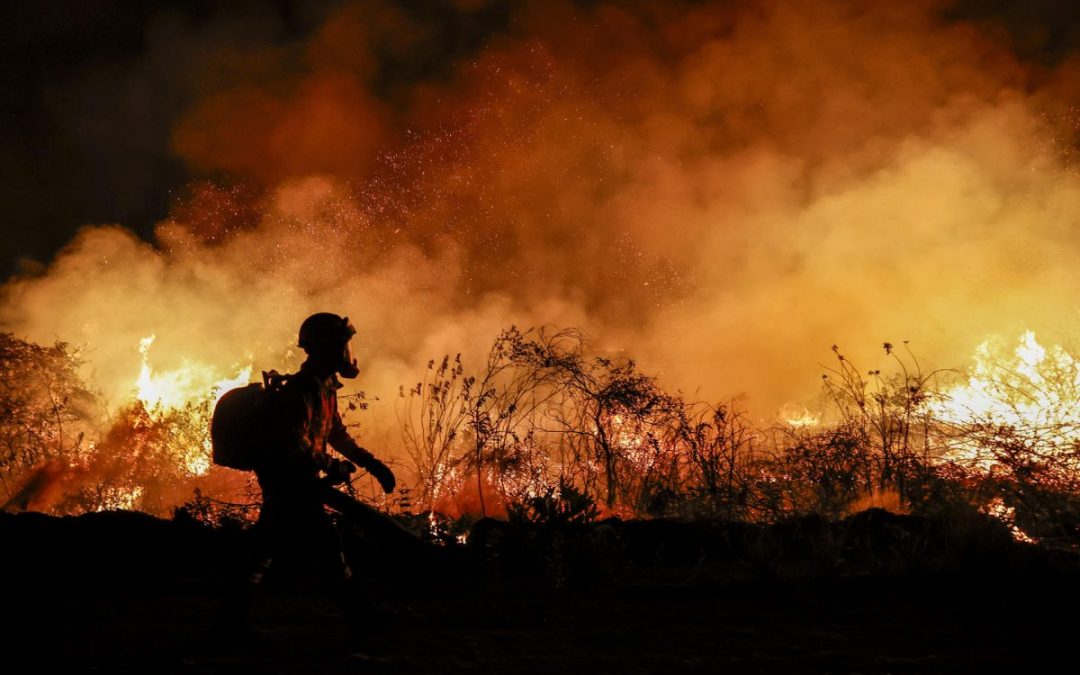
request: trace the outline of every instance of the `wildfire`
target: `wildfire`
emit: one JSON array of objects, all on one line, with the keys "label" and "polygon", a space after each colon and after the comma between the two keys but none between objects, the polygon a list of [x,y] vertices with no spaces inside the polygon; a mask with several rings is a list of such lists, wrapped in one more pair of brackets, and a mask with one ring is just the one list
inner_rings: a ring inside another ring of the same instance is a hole
[{"label": "wildfire", "polygon": [[998,337],[989,338],[977,347],[974,366],[967,382],[948,391],[945,400],[935,404],[934,415],[943,421],[958,422],[982,420],[1006,426],[1033,425],[1075,430],[1080,424],[1080,363],[1060,345],[1048,349],[1038,342],[1033,331],[1025,331],[1010,355],[1003,347],[1003,341]]},{"label": "wildfire", "polygon": [[803,406],[799,406],[787,405],[782,408],[779,415],[781,419],[793,428],[815,427],[821,424],[821,415]]},{"label": "wildfire", "polygon": [[185,468],[188,473],[194,476],[202,476],[209,472],[211,466],[210,455],[212,449],[208,440],[204,440],[201,446],[202,452],[192,453],[187,453],[184,459]]},{"label": "wildfire", "polygon": [[[939,424],[945,450],[940,460],[956,463],[984,476],[1010,476],[1021,483],[1032,481],[1035,486],[1055,490],[1074,490],[1080,475],[1080,462],[1076,450],[1080,443],[1080,362],[1062,345],[1046,347],[1037,340],[1034,331],[1023,332],[1011,350],[1004,339],[995,336],[982,342],[976,350],[974,363],[966,382],[944,392],[944,396],[930,404],[930,413]],[[1018,541],[1032,542],[1032,538],[1017,526],[1014,509],[998,496],[983,510],[1006,524]]]},{"label": "wildfire", "polygon": [[992,500],[983,510],[987,514],[1003,522],[1009,529],[1014,539],[1021,542],[1028,543],[1036,543],[1034,539],[1021,530],[1016,524],[1015,509],[1006,505],[1002,499],[999,497]]},{"label": "wildfire", "polygon": [[96,511],[127,510],[129,511],[138,509],[140,501],[144,493],[144,489],[140,486],[128,487],[130,488],[114,487],[107,487],[102,490],[102,500]]},{"label": "wildfire", "polygon": [[[1017,541],[1032,542],[1032,537],[1017,525],[1016,495],[1042,490],[1060,493],[1075,493],[1080,486],[1080,359],[1062,345],[1044,346],[1030,329],[1013,341],[997,335],[984,339],[974,351],[973,362],[957,384],[940,386],[940,379],[908,381],[902,390],[889,389],[879,371],[870,371],[870,380],[851,380],[864,388],[854,400],[862,421],[872,427],[872,434],[903,419],[920,419],[930,460],[947,471],[1001,493],[980,508],[1007,525]],[[778,419],[795,429],[817,427],[828,414],[790,403],[779,410]],[[862,405],[866,399],[878,402],[880,407]],[[899,401],[899,407],[887,407],[893,401]]]},{"label": "wildfire", "polygon": [[[142,360],[140,372],[135,384],[135,395],[152,417],[160,419],[165,415],[204,403],[214,404],[227,390],[249,383],[253,367],[249,365],[240,369],[234,377],[222,377],[216,369],[209,365],[184,359],[180,368],[156,373],[151,365],[149,353],[157,334],[152,334],[140,340],[139,350]],[[210,440],[206,435],[191,447],[182,449],[182,462],[187,473],[193,476],[202,476],[208,473],[211,467],[210,455],[211,451]],[[197,412],[204,416],[208,414],[210,406]],[[207,427],[209,422],[208,418],[202,426]]]},{"label": "wildfire", "polygon": [[[1006,348],[1004,340],[995,336],[984,341],[976,349],[974,365],[966,382],[947,391],[942,398],[930,404],[930,412],[935,419],[949,425],[962,428],[977,424],[986,428],[1037,431],[1040,442],[1050,452],[1080,440],[1080,362],[1062,346],[1044,347],[1030,330],[1024,333],[1011,351]],[[994,458],[981,453],[975,444],[962,440],[952,443],[944,458],[971,462],[985,469],[993,469]]]},{"label": "wildfire", "polygon": [[152,334],[140,340],[139,350],[142,358],[141,370],[135,384],[136,397],[149,410],[177,410],[191,403],[197,403],[211,398],[214,403],[229,389],[248,384],[253,368],[249,365],[240,369],[234,377],[221,377],[216,369],[209,365],[184,359],[181,368],[163,372],[155,372],[150,364],[149,351],[156,338],[156,334]]}]

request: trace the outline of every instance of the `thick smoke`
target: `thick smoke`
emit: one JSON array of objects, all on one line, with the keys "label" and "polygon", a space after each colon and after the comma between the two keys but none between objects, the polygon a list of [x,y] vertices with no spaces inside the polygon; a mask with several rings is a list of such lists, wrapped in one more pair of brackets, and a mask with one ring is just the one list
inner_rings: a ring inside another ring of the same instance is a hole
[{"label": "thick smoke", "polygon": [[[26,339],[84,344],[94,380],[115,405],[129,398],[140,366],[139,339],[154,333],[153,366],[165,371],[193,361],[214,366],[224,377],[251,363],[258,369],[296,367],[295,328],[311,310],[347,313],[359,327],[360,386],[379,399],[370,413],[368,442],[393,446],[393,401],[399,385],[416,382],[427,359],[460,351],[474,365],[500,328],[511,325],[582,325],[601,351],[631,354],[669,386],[711,400],[743,394],[758,416],[816,393],[820,365],[835,342],[871,368],[883,341],[911,340],[917,355],[937,365],[961,365],[984,335],[1027,327],[1063,333],[1075,322],[1080,182],[1069,156],[1076,132],[1074,63],[1040,67],[1019,60],[995,34],[943,15],[938,3],[814,2],[797,3],[520,3],[461,2],[425,18],[380,1],[345,4],[302,44],[229,50],[189,65],[201,94],[173,127],[172,148],[201,177],[148,244],[120,226],[88,227],[38,276],[14,280],[5,287],[0,322]],[[466,48],[451,49],[439,29],[444,13],[466,27],[470,17],[499,24]]]}]

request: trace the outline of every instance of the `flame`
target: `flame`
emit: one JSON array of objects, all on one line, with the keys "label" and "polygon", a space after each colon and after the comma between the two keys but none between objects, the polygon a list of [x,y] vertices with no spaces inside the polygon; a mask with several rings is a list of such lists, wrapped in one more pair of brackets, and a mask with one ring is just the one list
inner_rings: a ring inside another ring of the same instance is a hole
[{"label": "flame", "polygon": [[819,426],[822,422],[820,413],[815,412],[804,406],[795,406],[790,404],[785,406],[780,410],[779,417],[790,426],[795,428],[814,427]]},{"label": "flame", "polygon": [[247,384],[251,377],[252,366],[248,365],[238,370],[234,377],[222,377],[214,367],[200,362],[183,359],[181,368],[163,372],[155,372],[150,364],[149,354],[150,348],[156,339],[155,333],[141,339],[139,349],[142,359],[140,372],[135,384],[135,397],[149,410],[174,410],[209,399],[214,403],[229,389]]},{"label": "flame", "polygon": [[[1005,346],[1005,340],[996,335],[983,341],[976,349],[974,363],[966,382],[946,391],[941,399],[929,403],[930,413],[940,422],[959,427],[975,424],[1022,430],[1041,430],[1051,447],[1080,442],[1080,362],[1064,347],[1057,345],[1047,348],[1038,341],[1033,331],[1028,330],[1022,334],[1011,352]],[[952,443],[944,458],[966,460],[985,469],[992,469],[996,461],[980,454],[971,442]]]},{"label": "flame", "polygon": [[1038,543],[1034,539],[1017,526],[1015,520],[1015,509],[1006,505],[1003,499],[996,497],[982,509],[983,512],[999,520],[1007,526],[1015,541],[1026,543]]},{"label": "flame", "polygon": [[130,511],[138,509],[140,501],[144,493],[144,489],[140,486],[134,486],[132,487],[106,487],[102,489],[102,497],[101,502],[97,508],[97,512],[116,510],[125,510]]},{"label": "flame", "polygon": [[[155,372],[150,361],[149,351],[157,337],[155,333],[140,339],[141,368],[135,383],[135,397],[151,415],[159,419],[168,413],[206,402],[214,405],[227,390],[249,383],[252,371],[251,365],[240,368],[234,377],[223,377],[213,366],[183,358],[181,368],[162,372]],[[204,437],[195,447],[184,448],[181,454],[184,471],[194,477],[207,475],[211,467],[211,447],[209,437]]]},{"label": "flame", "polygon": [[1021,336],[1011,355],[1005,353],[1002,347],[1003,340],[998,336],[986,339],[976,349],[974,366],[967,382],[947,392],[947,398],[933,410],[939,418],[945,421],[980,419],[1011,426],[1053,424],[1072,427],[1080,423],[1080,373],[1076,359],[1060,345],[1048,349],[1038,342],[1034,332],[1029,330]]},{"label": "flame", "polygon": [[631,464],[640,469],[645,469],[655,464],[658,458],[658,454],[655,440],[646,432],[641,421],[633,418],[628,420],[622,413],[614,413],[610,419],[611,429],[609,433],[612,444],[620,449],[625,457]]},{"label": "flame", "polygon": [[[944,396],[928,404],[930,414],[949,431],[942,432],[944,451],[940,461],[955,462],[983,475],[1009,474],[1012,452],[995,451],[992,440],[997,434],[1017,435],[1030,459],[1051,468],[1052,480],[1075,476],[1077,471],[1075,449],[1080,442],[1080,361],[1061,345],[1043,346],[1032,330],[1026,330],[1011,349],[1000,335],[987,338],[976,349],[972,367],[966,381],[944,392]],[[1017,526],[1014,509],[999,496],[983,508],[984,512],[1005,523],[1017,541],[1030,542],[1035,540]]]}]

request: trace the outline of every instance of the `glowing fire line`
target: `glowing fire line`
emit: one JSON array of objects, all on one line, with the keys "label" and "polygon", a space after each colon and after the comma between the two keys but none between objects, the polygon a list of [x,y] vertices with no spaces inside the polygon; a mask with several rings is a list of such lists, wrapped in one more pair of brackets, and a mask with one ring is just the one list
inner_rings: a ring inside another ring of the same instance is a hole
[{"label": "glowing fire line", "polygon": [[[936,421],[959,428],[978,423],[1011,428],[1052,428],[1060,430],[1058,440],[1080,443],[1080,362],[1061,346],[1043,347],[1031,331],[1026,331],[1011,351],[1005,348],[1006,341],[996,335],[983,341],[975,351],[974,364],[964,382],[926,400],[925,411]],[[219,370],[205,363],[184,359],[177,370],[154,371],[149,352],[157,337],[153,333],[139,341],[141,364],[133,394],[151,416],[158,418],[193,404],[216,401],[226,390],[248,383],[253,368],[249,365],[238,370],[234,377],[222,377]],[[959,462],[976,470],[993,471],[996,461],[977,442],[962,437],[945,441],[939,462]],[[612,419],[613,442],[632,456],[648,460],[643,433],[617,414]],[[204,476],[210,469],[209,439],[194,447],[184,449],[182,461],[189,476]],[[820,415],[804,407],[783,409],[779,415],[793,427],[816,427],[823,423]],[[986,507],[986,512],[1007,523],[1017,540],[1032,541],[1015,523],[1014,511],[998,498]],[[109,501],[113,508],[135,508],[142,491],[137,486],[122,494],[113,495]]]},{"label": "glowing fire line", "polygon": [[[245,385],[251,380],[252,365],[241,368],[234,377],[221,377],[216,369],[206,364],[184,359],[181,368],[156,373],[150,364],[149,350],[157,337],[154,333],[140,340],[141,368],[135,383],[135,397],[152,416],[159,417],[183,409],[187,406],[208,401],[213,405],[227,390]],[[198,448],[184,448],[184,468],[192,476],[204,476],[210,469],[210,442],[207,436]]]},{"label": "glowing fire line", "polygon": [[196,403],[212,397],[214,402],[229,389],[247,384],[251,378],[252,365],[241,368],[234,377],[220,377],[215,368],[206,364],[185,359],[181,368],[162,372],[155,372],[150,364],[149,351],[156,338],[156,334],[151,334],[140,341],[139,349],[142,359],[140,372],[135,384],[135,397],[149,409],[177,410],[190,403]]}]

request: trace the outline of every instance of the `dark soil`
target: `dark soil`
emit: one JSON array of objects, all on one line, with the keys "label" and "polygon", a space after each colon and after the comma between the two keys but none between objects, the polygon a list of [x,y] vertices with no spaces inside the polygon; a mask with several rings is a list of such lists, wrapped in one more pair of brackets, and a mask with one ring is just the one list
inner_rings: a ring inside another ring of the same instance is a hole
[{"label": "dark soil", "polygon": [[25,663],[37,672],[108,673],[546,673],[909,673],[1040,672],[1075,669],[1080,575],[1073,554],[1008,543],[986,528],[870,512],[836,525],[810,519],[767,528],[714,524],[612,522],[569,531],[482,524],[468,546],[415,549],[347,532],[348,549],[355,568],[388,616],[363,656],[354,655],[332,601],[313,580],[302,559],[281,561],[266,585],[254,618],[255,633],[249,640],[222,645],[209,639],[209,630],[223,586],[242,560],[245,533],[124,512],[59,519],[33,514],[0,514],[0,572],[4,590],[2,644],[9,665]]}]

